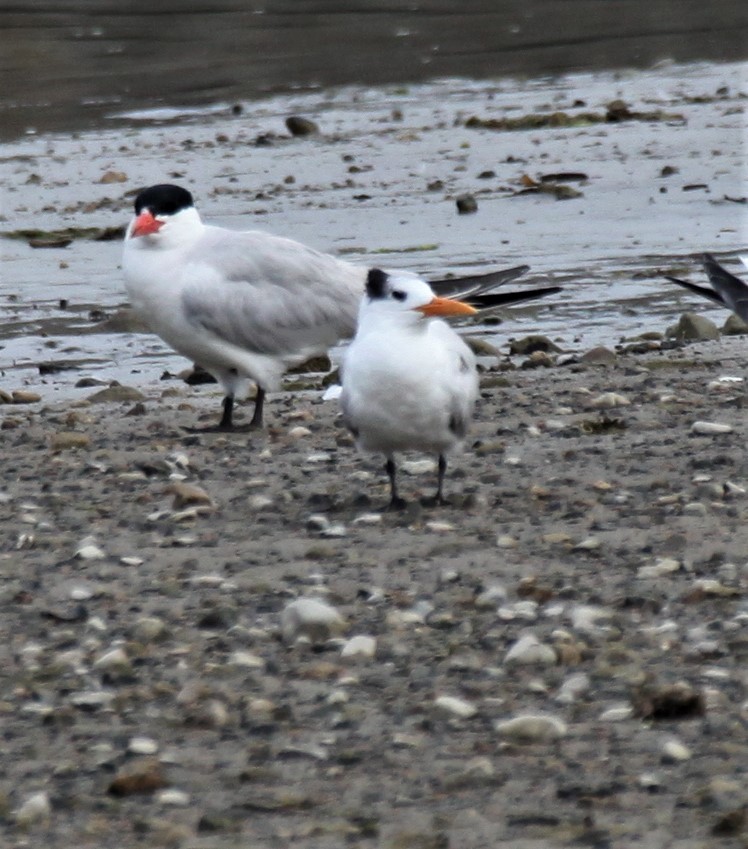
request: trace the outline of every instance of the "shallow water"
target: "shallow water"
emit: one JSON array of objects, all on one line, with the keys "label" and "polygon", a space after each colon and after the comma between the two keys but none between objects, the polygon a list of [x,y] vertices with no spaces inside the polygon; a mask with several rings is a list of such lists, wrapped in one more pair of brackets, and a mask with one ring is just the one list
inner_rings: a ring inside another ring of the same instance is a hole
[{"label": "shallow water", "polygon": [[627,67],[649,67],[660,61],[733,61],[748,58],[748,5],[742,0],[617,0],[501,0],[472,0],[466,3],[425,0],[399,5],[381,0],[268,0],[259,3],[246,0],[159,0],[130,0],[19,0],[0,6],[0,138],[14,138],[32,128],[39,132],[100,127],[118,112],[161,106],[205,105],[262,97],[292,90],[304,91],[350,84],[379,85],[450,77],[481,79]]}]

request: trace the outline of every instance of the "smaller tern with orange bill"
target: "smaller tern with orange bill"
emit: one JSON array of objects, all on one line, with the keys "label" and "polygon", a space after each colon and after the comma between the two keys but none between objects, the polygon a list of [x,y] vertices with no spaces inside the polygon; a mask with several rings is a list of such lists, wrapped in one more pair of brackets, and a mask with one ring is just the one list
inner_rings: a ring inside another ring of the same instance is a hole
[{"label": "smaller tern with orange bill", "polygon": [[405,502],[398,493],[394,452],[413,450],[436,454],[438,458],[438,487],[431,504],[444,505],[443,485],[446,468],[446,454],[458,446],[466,434],[478,393],[478,376],[474,354],[456,331],[437,317],[475,314],[477,310],[465,302],[435,295],[431,287],[417,276],[406,272],[388,273],[378,269],[368,271],[365,294],[360,307],[357,332],[346,352],[342,370],[341,406],[344,420],[360,449],[385,454],[391,496],[388,509],[403,509]]}]

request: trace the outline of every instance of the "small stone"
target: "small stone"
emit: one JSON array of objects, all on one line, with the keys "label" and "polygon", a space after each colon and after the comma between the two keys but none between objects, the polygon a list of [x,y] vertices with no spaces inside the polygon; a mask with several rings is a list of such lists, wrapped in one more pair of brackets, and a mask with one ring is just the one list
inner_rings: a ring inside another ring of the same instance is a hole
[{"label": "small stone", "polygon": [[77,448],[87,448],[90,443],[90,439],[87,434],[75,431],[61,431],[52,435],[50,442],[50,447],[54,452]]},{"label": "small stone", "polygon": [[83,540],[78,548],[75,552],[75,557],[81,560],[89,561],[94,560],[101,560],[106,558],[106,554],[95,542],[92,537],[88,537]]},{"label": "small stone", "polygon": [[562,684],[557,695],[555,700],[562,704],[571,704],[576,701],[584,693],[588,691],[591,685],[589,676],[585,673],[577,673],[568,677]]},{"label": "small stone", "polygon": [[15,813],[15,820],[19,827],[26,828],[37,823],[46,821],[50,818],[52,809],[48,795],[45,791],[41,791],[28,796]]},{"label": "small stone", "polygon": [[691,750],[683,743],[676,739],[672,739],[665,742],[663,746],[661,759],[663,763],[679,763],[689,760],[692,756]]},{"label": "small stone", "polygon": [[116,384],[92,394],[86,400],[91,403],[132,402],[145,401],[146,397],[138,390],[133,387],[124,386]]},{"label": "small stone", "polygon": [[679,340],[690,341],[694,341],[715,340],[720,338],[720,333],[715,323],[704,316],[699,314],[689,313],[685,313],[680,318],[677,324],[668,330],[667,335],[675,338]]},{"label": "small stone", "polygon": [[695,421],[691,427],[691,432],[700,435],[714,435],[730,433],[734,430],[729,424],[704,421]]},{"label": "small stone", "polygon": [[567,724],[559,718],[551,715],[537,714],[525,714],[503,721],[496,722],[494,728],[500,736],[512,742],[519,743],[545,743],[552,742],[564,736],[567,732]]},{"label": "small stone", "polygon": [[637,570],[637,577],[642,578],[657,578],[672,574],[680,570],[681,566],[681,562],[673,558],[658,558],[654,564],[642,566]]},{"label": "small stone", "polygon": [[159,792],[155,798],[157,802],[163,805],[179,807],[184,807],[188,806],[190,802],[190,795],[184,791],[174,788],[169,788]]},{"label": "small stone", "polygon": [[95,669],[111,672],[117,672],[122,673],[131,671],[131,664],[124,650],[120,647],[116,647],[100,656],[93,664]]},{"label": "small stone", "polygon": [[166,623],[161,619],[157,617],[140,617],[135,622],[133,628],[133,635],[136,639],[146,643],[159,641],[167,636],[168,630]]},{"label": "small stone", "polygon": [[633,716],[633,710],[631,706],[622,704],[620,705],[613,705],[602,712],[599,717],[600,721],[614,722],[623,721],[629,719]]},{"label": "small stone", "polygon": [[341,658],[350,662],[364,661],[373,659],[376,653],[377,643],[376,638],[365,635],[356,635],[348,640],[344,645],[341,651]]},{"label": "small stone", "polygon": [[510,353],[514,355],[529,355],[536,351],[542,351],[546,353],[560,353],[561,349],[547,336],[540,334],[533,334],[510,342]]},{"label": "small stone", "polygon": [[174,495],[173,508],[178,509],[193,505],[202,505],[213,506],[214,502],[208,493],[203,489],[196,485],[183,482],[177,482],[170,485],[167,491]]},{"label": "small stone", "polygon": [[630,405],[631,402],[624,396],[618,393],[612,392],[608,392],[600,395],[589,401],[588,406],[594,409],[612,409],[618,407]]},{"label": "small stone", "polygon": [[161,764],[154,758],[141,758],[122,767],[108,787],[108,793],[115,796],[127,796],[137,794],[150,794],[166,786],[167,782],[163,774]]},{"label": "small stone", "polygon": [[230,655],[228,659],[229,664],[246,668],[255,669],[264,669],[265,665],[265,660],[261,657],[250,652],[241,650],[237,650]]},{"label": "small stone", "polygon": [[281,617],[281,628],[284,640],[288,644],[292,643],[300,636],[305,636],[314,642],[323,642],[332,636],[341,633],[345,627],[345,622],[336,609],[318,598],[300,598],[288,604],[283,611]]},{"label": "small stone", "polygon": [[[294,440],[298,440],[312,435],[312,431],[308,428],[301,425],[297,425],[290,429],[287,433],[288,438]],[[325,460],[330,458],[326,455]]]},{"label": "small stone", "polygon": [[455,201],[458,213],[461,214],[471,214],[477,212],[478,208],[478,203],[474,196],[469,194],[463,194],[465,195],[458,196]]},{"label": "small stone", "polygon": [[477,595],[474,601],[475,607],[479,609],[489,609],[494,608],[506,600],[507,596],[507,591],[504,586],[496,584],[487,587]]},{"label": "small stone", "polygon": [[285,123],[288,130],[292,136],[301,137],[319,134],[319,126],[313,121],[301,116],[294,115],[286,118]]},{"label": "small stone", "polygon": [[443,695],[436,698],[434,704],[435,708],[439,711],[450,716],[462,719],[468,719],[476,715],[478,711],[475,705],[462,699],[447,695]]},{"label": "small stone", "polygon": [[580,357],[583,362],[595,365],[611,365],[616,362],[617,356],[615,352],[608,348],[603,346],[598,346],[588,351]]},{"label": "small stone", "polygon": [[13,404],[31,404],[41,401],[41,395],[35,392],[28,390],[14,390],[11,394]]},{"label": "small stone", "polygon": [[526,634],[516,641],[506,654],[504,662],[508,664],[535,665],[555,665],[557,661],[557,655],[554,649],[542,643],[532,634]]},{"label": "small stone", "polygon": [[138,736],[131,738],[128,744],[128,753],[144,756],[156,755],[159,747],[157,742],[151,738],[143,736]]},{"label": "small stone", "polygon": [[691,685],[682,681],[672,684],[660,685],[650,682],[644,682],[632,695],[632,705],[637,716],[643,719],[667,720],[692,718],[705,715],[706,709],[706,701],[703,693],[694,689]]},{"label": "small stone", "polygon": [[398,464],[398,470],[406,474],[414,476],[418,475],[431,474],[436,471],[436,461],[424,458],[419,460],[404,460]]}]

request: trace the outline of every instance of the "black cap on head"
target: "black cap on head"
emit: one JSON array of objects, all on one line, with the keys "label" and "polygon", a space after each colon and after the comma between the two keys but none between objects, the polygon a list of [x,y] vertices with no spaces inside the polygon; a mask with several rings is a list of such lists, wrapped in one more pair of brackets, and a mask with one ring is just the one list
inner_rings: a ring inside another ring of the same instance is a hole
[{"label": "black cap on head", "polygon": [[370,299],[381,299],[386,297],[388,274],[382,270],[378,268],[369,269],[366,285],[366,292]]},{"label": "black cap on head", "polygon": [[159,184],[150,187],[139,193],[135,200],[135,212],[138,216],[144,208],[148,208],[153,215],[172,215],[182,210],[193,206],[194,204],[191,193],[185,189],[171,184]]}]

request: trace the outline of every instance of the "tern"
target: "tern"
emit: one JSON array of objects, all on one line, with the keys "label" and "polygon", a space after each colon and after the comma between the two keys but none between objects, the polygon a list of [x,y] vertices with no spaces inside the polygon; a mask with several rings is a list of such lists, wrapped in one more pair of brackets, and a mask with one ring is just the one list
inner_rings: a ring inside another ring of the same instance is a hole
[{"label": "tern", "polygon": [[[261,231],[235,231],[203,223],[188,190],[172,184],[159,184],[141,191],[134,200],[135,214],[126,231],[122,261],[125,283],[132,307],[171,348],[202,366],[221,384],[225,393],[220,423],[206,430],[236,430],[233,420],[234,400],[246,397],[253,382],[257,385],[254,412],[248,428],[262,428],[265,393],[278,388],[285,371],[353,336],[368,269],[312,249],[296,241]],[[488,292],[529,270],[525,265],[477,276],[437,281],[431,284],[439,295],[459,294],[480,307],[491,307],[540,297],[560,291],[556,286],[506,293]]]},{"label": "tern", "polygon": [[438,458],[438,486],[432,503],[445,504],[443,485],[446,468],[446,454],[460,443],[466,434],[478,393],[478,376],[474,354],[456,331],[437,316],[472,315],[477,309],[465,302],[437,296],[425,281],[407,272],[387,273],[379,268],[368,271],[365,295],[361,302],[356,335],[344,354],[340,402],[343,419],[360,450],[385,454],[391,494],[389,509],[402,509],[406,503],[398,494],[394,453],[411,449],[436,454]]},{"label": "tern", "polygon": [[744,321],[748,323],[748,284],[732,274],[719,264],[711,254],[705,252],[701,260],[713,288],[708,288],[671,276],[666,276],[667,279],[692,291],[729,309]]}]

